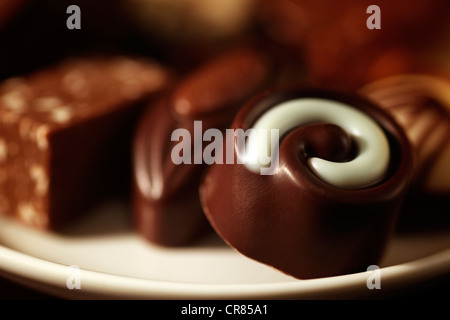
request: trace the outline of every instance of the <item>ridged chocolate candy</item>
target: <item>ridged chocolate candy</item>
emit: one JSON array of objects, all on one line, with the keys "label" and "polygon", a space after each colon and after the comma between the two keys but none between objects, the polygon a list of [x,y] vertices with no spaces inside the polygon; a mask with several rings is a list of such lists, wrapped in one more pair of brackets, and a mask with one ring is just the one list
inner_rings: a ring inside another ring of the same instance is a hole
[{"label": "ridged chocolate candy", "polygon": [[[403,217],[406,224],[412,226],[413,222],[422,228],[426,224],[440,224],[445,220],[447,225],[450,221],[448,214],[450,207],[450,143],[449,139],[450,135],[450,79],[444,75],[420,74],[405,74],[382,79],[372,83],[361,89],[361,93],[385,109],[394,116],[406,133],[413,147],[413,151],[416,159],[414,168],[413,181],[407,203],[407,208]],[[426,213],[427,219],[423,219]],[[414,215],[418,219],[413,219]]]}]

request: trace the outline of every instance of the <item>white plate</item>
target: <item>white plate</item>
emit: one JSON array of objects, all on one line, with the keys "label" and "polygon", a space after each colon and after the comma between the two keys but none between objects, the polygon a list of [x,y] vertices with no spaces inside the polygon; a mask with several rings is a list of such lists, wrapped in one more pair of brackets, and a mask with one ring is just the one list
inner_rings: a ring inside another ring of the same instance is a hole
[{"label": "white plate", "polygon": [[297,280],[241,255],[226,245],[214,234],[194,245],[181,248],[159,248],[147,242],[134,232],[130,222],[128,209],[123,203],[109,203],[98,208],[63,233],[52,233],[33,230],[4,217],[0,219],[0,275],[41,291],[64,298],[101,299],[228,299],[347,298],[364,297],[397,290],[450,273],[450,232],[403,236],[396,235],[391,242],[381,265],[379,276],[381,289],[368,289],[367,280],[374,273],[364,272],[343,276],[306,280]]}]

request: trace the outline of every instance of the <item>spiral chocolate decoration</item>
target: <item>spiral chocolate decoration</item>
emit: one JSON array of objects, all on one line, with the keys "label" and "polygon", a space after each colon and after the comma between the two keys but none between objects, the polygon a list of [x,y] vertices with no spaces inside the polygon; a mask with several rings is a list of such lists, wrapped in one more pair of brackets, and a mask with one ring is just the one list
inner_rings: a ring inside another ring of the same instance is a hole
[{"label": "spiral chocolate decoration", "polygon": [[[255,130],[251,132],[246,153],[250,156],[256,156],[258,160],[264,156],[260,153],[266,152],[265,148],[255,138],[260,130],[279,130],[279,135],[285,135],[289,130],[304,124],[322,122],[334,124],[342,128],[350,135],[352,140],[356,142],[357,154],[354,159],[344,162],[336,162],[314,157],[308,158],[308,165],[315,174],[332,185],[343,188],[359,188],[371,185],[381,180],[387,169],[389,161],[389,145],[386,137],[379,126],[368,116],[352,107],[336,101],[317,98],[301,98],[284,102],[272,108],[259,117],[253,126]],[[246,164],[253,171],[261,169],[261,162],[248,160]],[[267,140],[266,144],[271,143]]]},{"label": "spiral chocolate decoration", "polygon": [[[368,266],[379,262],[395,225],[396,217],[411,178],[412,166],[410,145],[403,131],[389,114],[370,102],[358,96],[313,89],[278,92],[266,92],[252,100],[238,113],[233,122],[233,129],[247,130],[256,127],[274,112],[280,116],[281,127],[278,154],[279,165],[274,174],[265,175],[243,163],[239,163],[237,154],[242,151],[236,140],[234,144],[236,163],[227,165],[214,164],[210,167],[200,186],[201,203],[208,220],[219,235],[232,247],[247,257],[268,265],[294,277],[303,279],[337,275],[366,270]],[[337,169],[331,169],[331,177],[342,166],[356,166],[350,174],[351,178],[337,183],[320,172],[319,166],[312,165],[314,158],[337,164]],[[377,167],[376,174],[370,172],[364,177],[366,170],[357,163],[368,155],[375,155],[375,161],[370,159],[368,167]],[[285,105],[289,106],[287,115],[277,112]],[[269,122],[279,123],[277,119],[271,118]],[[229,152],[225,146],[223,152]]]}]

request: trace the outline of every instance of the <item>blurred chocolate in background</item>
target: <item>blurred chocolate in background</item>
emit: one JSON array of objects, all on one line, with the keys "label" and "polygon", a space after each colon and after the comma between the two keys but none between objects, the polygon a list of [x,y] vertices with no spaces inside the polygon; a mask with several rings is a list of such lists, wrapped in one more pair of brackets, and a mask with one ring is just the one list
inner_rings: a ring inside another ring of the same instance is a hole
[{"label": "blurred chocolate in background", "polygon": [[[450,2],[443,0],[417,1],[399,0],[395,1],[385,0],[346,0],[338,1],[316,0],[281,0],[277,1],[263,0],[261,17],[266,34],[278,42],[297,50],[299,55],[303,55],[309,72],[311,82],[346,89],[356,88],[370,81],[397,73],[416,72],[435,68],[440,61],[434,58],[442,52],[440,46],[448,41],[450,37],[448,19]],[[367,29],[366,22],[371,14],[365,13],[370,4],[379,6],[381,13],[381,29]]]}]

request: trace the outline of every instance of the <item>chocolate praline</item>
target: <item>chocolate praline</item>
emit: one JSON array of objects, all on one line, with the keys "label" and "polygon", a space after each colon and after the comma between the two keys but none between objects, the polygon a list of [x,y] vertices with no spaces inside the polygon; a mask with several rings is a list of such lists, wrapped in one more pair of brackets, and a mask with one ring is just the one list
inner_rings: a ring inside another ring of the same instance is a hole
[{"label": "chocolate praline", "polygon": [[[264,112],[282,102],[299,98],[321,98],[345,103],[365,113],[381,127],[389,142],[390,153],[389,166],[382,180],[369,187],[347,189],[333,186],[319,178],[305,165],[307,157],[328,145],[339,144],[337,150],[344,156],[336,161],[347,161],[355,152],[344,133],[334,126],[319,124],[312,124],[295,128],[280,138],[279,157],[279,169],[274,175],[263,175],[251,171],[243,164],[237,164],[236,151],[234,164],[215,164],[210,167],[200,187],[201,202],[206,215],[216,232],[232,247],[245,256],[270,266],[294,277],[304,279],[339,275],[366,270],[371,265],[379,263],[395,225],[398,211],[411,178],[412,160],[409,143],[402,130],[389,114],[369,101],[359,96],[314,89],[299,89],[281,92],[267,91],[253,99],[242,108],[234,120],[232,128],[246,130],[252,127],[256,119]],[[317,147],[317,142],[311,142],[304,130],[318,130],[325,141],[320,141],[321,146]],[[329,153],[321,151],[322,155],[329,157]],[[238,148],[235,141],[234,148]]]},{"label": "chocolate praline", "polygon": [[[197,148],[194,141],[196,135],[195,122],[201,123],[201,131],[212,129],[223,130],[229,126],[239,107],[252,95],[259,91],[271,78],[272,73],[270,65],[264,55],[253,49],[245,47],[232,50],[212,59],[183,78],[157,104],[153,103],[141,118],[136,130],[133,153],[134,163],[134,215],[138,232],[151,243],[164,246],[181,246],[196,240],[211,230],[201,208],[198,191],[201,176],[206,168],[206,163],[197,163],[198,156],[202,157],[205,144]],[[175,163],[172,158],[172,151],[175,146],[185,142],[191,152],[190,163]],[[176,129],[190,134],[190,141],[173,141],[172,136]]]}]

